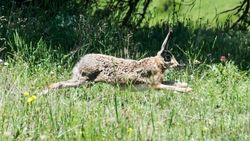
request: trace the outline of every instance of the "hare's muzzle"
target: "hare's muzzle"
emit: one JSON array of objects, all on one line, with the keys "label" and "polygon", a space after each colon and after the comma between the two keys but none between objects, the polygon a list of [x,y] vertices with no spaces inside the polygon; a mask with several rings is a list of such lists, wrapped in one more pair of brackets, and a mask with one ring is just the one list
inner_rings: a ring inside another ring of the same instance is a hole
[{"label": "hare's muzzle", "polygon": [[175,67],[178,69],[184,69],[182,68],[186,67],[186,64],[179,64]]},{"label": "hare's muzzle", "polygon": [[177,67],[185,67],[187,65],[185,64],[178,64]]}]

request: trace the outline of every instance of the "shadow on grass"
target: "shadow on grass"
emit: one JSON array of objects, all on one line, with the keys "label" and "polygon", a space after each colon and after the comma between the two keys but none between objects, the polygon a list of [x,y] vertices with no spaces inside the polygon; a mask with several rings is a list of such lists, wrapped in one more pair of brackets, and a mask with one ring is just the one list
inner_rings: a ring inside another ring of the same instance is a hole
[{"label": "shadow on grass", "polygon": [[[173,51],[177,59],[182,61],[186,63],[194,63],[195,59],[205,63],[218,63],[224,60],[219,59],[224,56],[227,61],[233,61],[239,68],[244,70],[249,69],[250,65],[250,33],[247,31],[235,30],[227,29],[222,27],[209,28],[205,26],[194,27],[196,26],[192,23],[178,23],[173,26],[174,30],[174,36],[169,48]],[[135,41],[141,43],[141,50],[148,50],[150,55],[154,55],[160,47],[163,40],[168,30],[169,25],[163,25],[161,26],[156,26],[148,28],[142,28],[135,32]]]}]

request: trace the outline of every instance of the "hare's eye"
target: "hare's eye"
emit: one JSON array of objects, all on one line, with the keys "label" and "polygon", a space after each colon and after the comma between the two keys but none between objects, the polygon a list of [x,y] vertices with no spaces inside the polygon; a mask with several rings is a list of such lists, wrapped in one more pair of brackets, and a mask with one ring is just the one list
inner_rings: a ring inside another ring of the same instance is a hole
[{"label": "hare's eye", "polygon": [[166,62],[170,62],[172,57],[172,55],[168,52],[167,52],[164,57],[164,59]]}]

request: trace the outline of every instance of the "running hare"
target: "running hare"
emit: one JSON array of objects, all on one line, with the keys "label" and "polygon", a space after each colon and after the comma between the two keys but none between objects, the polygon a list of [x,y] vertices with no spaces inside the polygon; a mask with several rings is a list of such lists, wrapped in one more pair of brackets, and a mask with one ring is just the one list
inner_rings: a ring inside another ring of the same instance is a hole
[{"label": "running hare", "polygon": [[114,84],[125,84],[129,83],[136,84],[145,84],[153,88],[158,89],[164,89],[182,92],[188,92],[192,90],[192,89],[188,87],[186,83],[163,84],[164,75],[164,71],[169,68],[173,68],[179,65],[174,57],[168,50],[168,43],[173,32],[170,30],[163,43],[160,50],[155,57],[150,57],[139,60],[132,60],[128,59],[118,58],[111,56],[100,54],[88,54],[82,57],[78,63],[74,66],[72,79],[65,81],[60,82],[51,84],[46,91],[54,89],[58,89],[68,87],[76,87],[87,82],[104,82]]}]

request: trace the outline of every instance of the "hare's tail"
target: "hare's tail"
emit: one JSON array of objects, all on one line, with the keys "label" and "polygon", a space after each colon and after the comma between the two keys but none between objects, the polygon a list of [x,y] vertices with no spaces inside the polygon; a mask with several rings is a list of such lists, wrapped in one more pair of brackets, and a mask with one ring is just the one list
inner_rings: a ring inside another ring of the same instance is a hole
[{"label": "hare's tail", "polygon": [[72,87],[78,87],[82,84],[86,82],[86,80],[82,79],[83,80],[71,79],[69,80],[63,81],[55,83],[50,84],[48,88],[44,89],[42,92],[42,94],[47,94],[49,91],[54,90],[65,88]]}]

